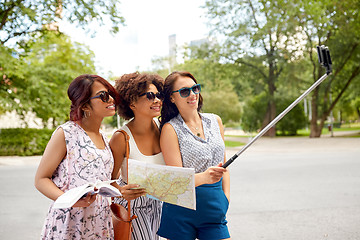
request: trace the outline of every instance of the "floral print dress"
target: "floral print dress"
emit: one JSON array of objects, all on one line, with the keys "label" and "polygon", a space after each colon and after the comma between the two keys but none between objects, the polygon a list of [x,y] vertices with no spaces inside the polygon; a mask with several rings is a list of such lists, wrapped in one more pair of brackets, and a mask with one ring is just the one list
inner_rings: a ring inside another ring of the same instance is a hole
[{"label": "floral print dress", "polygon": [[[84,130],[79,125],[72,121],[68,121],[57,128],[62,128],[64,132],[67,151],[66,157],[62,161],[54,172],[51,180],[64,192],[75,187],[91,182],[95,183],[97,180],[106,181],[111,179],[114,162],[107,138],[102,134],[105,144],[105,149],[98,149]],[[42,230],[41,239],[84,239],[88,240],[95,239],[113,239],[113,228],[111,220],[111,213],[108,199],[97,194],[96,200],[88,207],[75,207],[60,209],[54,209],[51,205]]]}]

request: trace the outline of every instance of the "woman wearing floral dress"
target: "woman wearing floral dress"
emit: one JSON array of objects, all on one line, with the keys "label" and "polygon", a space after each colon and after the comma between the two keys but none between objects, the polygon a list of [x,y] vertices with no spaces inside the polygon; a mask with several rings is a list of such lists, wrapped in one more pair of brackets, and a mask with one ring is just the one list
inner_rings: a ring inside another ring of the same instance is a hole
[{"label": "woman wearing floral dress", "polygon": [[[114,162],[107,138],[99,129],[103,118],[115,115],[115,101],[117,94],[115,88],[104,79],[96,75],[81,75],[73,80],[68,89],[68,96],[71,101],[70,120],[57,128],[53,134],[46,148],[36,173],[35,180],[35,186],[40,192],[50,199],[55,200],[66,191],[89,182],[112,180]],[[71,208],[55,209],[51,205],[49,209],[41,235],[41,239],[113,239],[113,229],[111,219],[111,214],[108,199],[99,195],[88,195],[78,200]]]}]

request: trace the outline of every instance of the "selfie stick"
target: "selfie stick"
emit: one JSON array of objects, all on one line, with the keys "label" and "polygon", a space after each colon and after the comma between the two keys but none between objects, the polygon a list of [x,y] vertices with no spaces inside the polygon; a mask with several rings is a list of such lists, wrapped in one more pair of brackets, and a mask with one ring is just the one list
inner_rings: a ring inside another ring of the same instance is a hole
[{"label": "selfie stick", "polygon": [[326,74],[325,74],[319,79],[308,89],[281,113],[274,119],[264,128],[248,143],[239,151],[228,160],[225,163],[222,167],[225,168],[227,167],[242,153],[259,138],[263,135],[280,120],[293,108],[302,100],[313,90],[331,74],[332,70],[332,61],[331,61],[329,49],[323,45],[321,46],[317,46],[317,50],[318,54],[319,62],[322,66],[326,68]]}]

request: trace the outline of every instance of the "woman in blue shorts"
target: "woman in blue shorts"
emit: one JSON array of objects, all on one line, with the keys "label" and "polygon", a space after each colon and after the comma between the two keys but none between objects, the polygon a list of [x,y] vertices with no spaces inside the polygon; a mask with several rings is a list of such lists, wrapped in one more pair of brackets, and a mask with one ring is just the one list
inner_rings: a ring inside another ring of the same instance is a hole
[{"label": "woman in blue shorts", "polygon": [[196,211],[175,205],[164,203],[163,207],[160,227],[158,231],[158,235],[173,240],[177,240],[204,239],[208,240],[229,239],[230,237],[227,226],[226,215],[229,203],[230,191],[230,179],[228,171],[221,166],[225,160],[224,132],[221,118],[214,114],[204,113],[199,112],[202,106],[202,97],[200,94],[201,88],[192,74],[185,72],[173,72],[165,79],[163,107],[161,113],[161,131],[160,144],[166,165],[190,168],[195,168],[196,204]]}]

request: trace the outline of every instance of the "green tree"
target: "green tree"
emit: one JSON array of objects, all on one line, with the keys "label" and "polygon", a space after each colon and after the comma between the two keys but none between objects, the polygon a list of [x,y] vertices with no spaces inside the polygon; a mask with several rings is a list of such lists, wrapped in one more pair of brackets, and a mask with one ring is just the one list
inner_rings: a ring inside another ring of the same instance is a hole
[{"label": "green tree", "polygon": [[82,74],[95,72],[94,59],[94,54],[86,46],[76,43],[72,43],[67,35],[50,32],[36,39],[29,44],[29,48],[24,56],[13,59],[18,63],[14,66],[5,64],[1,59],[0,63],[3,67],[4,75],[9,80],[7,85],[4,84],[0,85],[7,88],[2,89],[2,95],[0,101],[2,106],[6,106],[5,111],[16,110],[19,115],[23,116],[29,111],[33,112],[46,124],[51,117],[53,126],[68,119],[70,103],[67,96],[67,89],[70,82],[77,76]]},{"label": "green tree", "polygon": [[[342,1],[309,0],[305,1],[291,1],[275,0],[267,1],[259,0],[255,1],[243,0],[234,1],[219,0],[215,1],[207,1],[205,6],[208,11],[209,18],[214,27],[214,32],[219,33],[226,38],[224,46],[224,56],[231,62],[240,66],[244,65],[255,70],[253,80],[261,79],[266,93],[267,108],[264,120],[262,124],[263,127],[275,117],[276,109],[275,99],[278,88],[287,83],[286,81],[280,81],[286,70],[288,77],[292,75],[302,81],[296,88],[306,89],[325,72],[318,62],[315,46],[324,44],[329,46],[333,60],[334,73],[327,81],[314,90],[311,96],[312,109],[311,132],[310,137],[319,137],[325,122],[329,115],[351,84],[357,84],[360,72],[359,57],[359,51],[360,21],[359,16],[360,2],[352,0]],[[333,102],[329,104],[329,95],[331,91],[333,95]],[[273,136],[276,129],[270,129],[269,135]],[[303,66],[309,66],[310,71],[304,70]],[[293,75],[287,68],[293,68]],[[292,63],[300,63],[298,68]],[[262,84],[258,85],[261,91]]]},{"label": "green tree", "polygon": [[19,92],[22,96],[22,89],[26,88],[28,85],[26,81],[24,81],[24,69],[25,65],[24,62],[15,57],[14,58],[15,52],[14,50],[1,45],[0,46],[0,72],[1,76],[0,81],[0,114],[13,110],[13,105],[16,105],[15,98],[15,94]]},{"label": "green tree", "polygon": [[[246,101],[243,109],[243,113],[241,118],[242,122],[243,129],[250,132],[259,131],[261,128],[262,122],[260,121],[262,114],[266,108],[266,93],[264,92],[254,97],[250,98]],[[305,127],[307,122],[304,114],[304,110],[302,105],[297,105],[286,115],[277,123],[277,131],[281,133],[281,135],[296,135],[297,130],[301,129]],[[292,97],[291,99],[281,97],[281,100],[276,101],[276,108],[282,111],[286,109],[293,101]]]},{"label": "green tree", "polygon": [[[262,91],[266,91],[266,109],[262,116],[262,127],[265,127],[270,121],[276,117],[276,106],[275,102],[276,84],[288,61],[295,59],[297,51],[291,47],[301,40],[294,34],[296,29],[294,18],[293,3],[288,1],[268,1],[258,0],[254,1],[242,0],[233,1],[221,0],[215,1],[206,1],[207,14],[215,32],[226,38],[222,54],[227,60],[240,68],[244,67],[251,68],[255,74],[249,77],[256,82],[262,81],[259,86],[263,85]],[[275,136],[276,132],[274,126],[266,134],[270,136]]]},{"label": "green tree", "polygon": [[[325,45],[329,47],[333,63],[333,73],[325,83],[316,88],[312,94],[311,104],[312,106],[312,117],[310,125],[311,130],[310,137],[320,137],[322,129],[330,113],[335,107],[350,86],[355,84],[359,86],[360,63],[360,16],[359,12],[360,6],[360,2],[352,0],[340,1],[328,1],[322,0],[312,1],[308,0],[299,2],[299,8],[298,20],[301,31],[307,38],[305,55],[310,56],[310,61],[312,65],[312,82],[320,78],[324,71],[319,65],[317,61],[317,56],[313,46],[318,45]],[[332,103],[329,102],[330,96],[332,93]]]},{"label": "green tree", "polygon": [[63,19],[75,24],[85,29],[90,23],[95,22],[102,25],[109,19],[112,24],[111,32],[115,33],[119,31],[119,25],[124,24],[124,18],[118,14],[120,13],[119,6],[120,2],[116,0],[94,1],[96,0],[43,0],[37,1],[31,0],[3,0],[0,4],[0,41],[3,45],[11,39],[28,36],[30,33],[47,31],[48,30],[59,30],[56,23]]},{"label": "green tree", "polygon": [[[297,130],[302,129],[306,126],[307,121],[305,116],[304,113],[303,105],[299,104],[298,104],[286,115],[278,122],[277,126],[277,130],[281,132],[281,135],[287,135],[294,136],[297,134]],[[286,109],[293,101],[292,99],[282,99],[281,101],[277,101],[277,108],[282,111]]]},{"label": "green tree", "polygon": [[193,47],[186,50],[187,54],[184,55],[185,61],[183,64],[179,64],[174,68],[177,70],[183,70],[192,73],[198,82],[202,84],[202,94],[204,98],[204,104],[203,108],[204,112],[209,112],[214,113],[220,116],[225,124],[229,122],[240,122],[240,117],[241,107],[238,96],[235,91],[232,82],[239,74],[232,64],[220,64],[220,53],[219,55],[220,46],[215,43],[206,43],[198,47]]},{"label": "green tree", "polygon": [[266,93],[264,92],[260,94],[246,100],[243,109],[243,113],[241,119],[242,127],[244,131],[253,132],[260,130],[262,123],[261,119],[262,119],[263,114],[262,113],[267,110],[266,109]]}]

